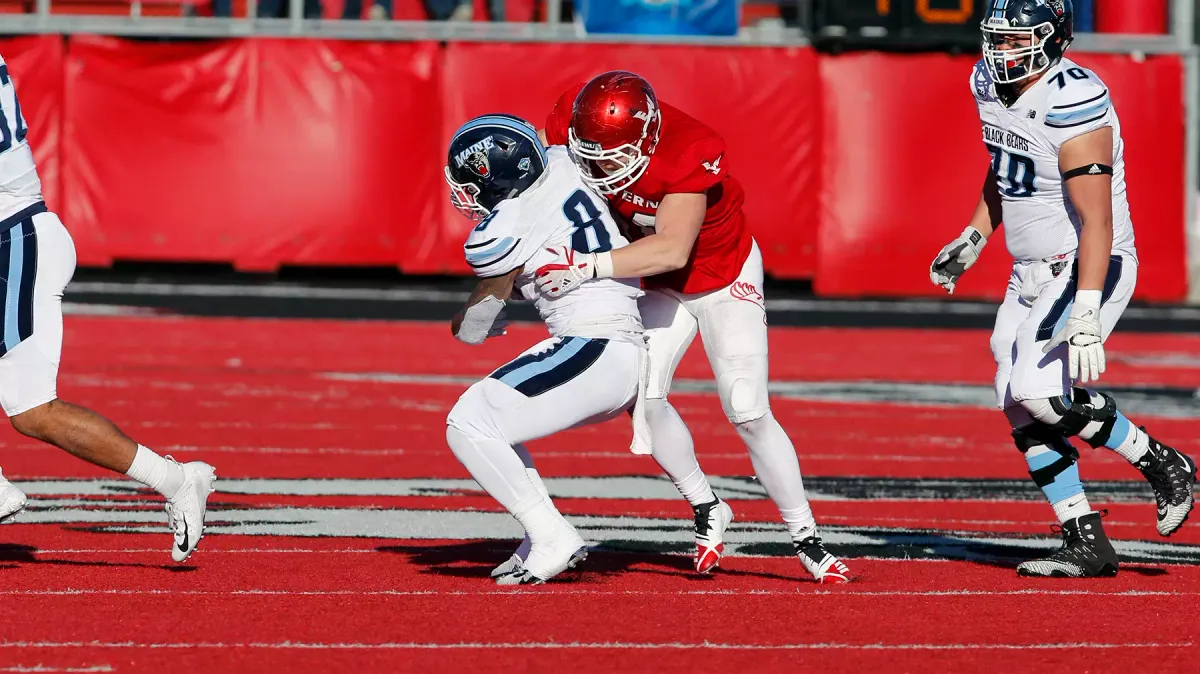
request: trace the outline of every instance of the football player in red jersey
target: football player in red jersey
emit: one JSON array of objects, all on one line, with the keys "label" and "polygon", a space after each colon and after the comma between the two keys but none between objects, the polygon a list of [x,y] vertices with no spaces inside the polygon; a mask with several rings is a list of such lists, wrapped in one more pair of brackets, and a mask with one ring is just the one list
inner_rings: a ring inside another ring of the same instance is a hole
[{"label": "football player in red jersey", "polygon": [[649,82],[634,73],[618,71],[603,74],[564,93],[550,115],[543,135],[550,145],[568,144],[584,182],[607,197],[611,206],[632,224],[634,243],[615,251],[561,249],[557,260],[537,269],[540,291],[552,297],[568,292],[586,279],[642,277],[646,295],[639,301],[648,349],[648,370],[634,413],[635,449],[648,438],[652,454],[694,508],[696,527],[696,569],[703,573],[717,565],[723,552],[723,535],[733,515],[728,505],[716,497],[698,464],[690,432],[667,399],[674,372],[698,330],[716,377],[723,410],[747,445],[756,474],[780,510],[801,561],[818,581],[844,582],[849,578],[846,566],[824,548],[804,491],[798,459],[791,441],[771,413],[767,392],[768,352],[761,255],[744,222],[742,185],[728,172],[723,139],[702,123],[658,100]]}]

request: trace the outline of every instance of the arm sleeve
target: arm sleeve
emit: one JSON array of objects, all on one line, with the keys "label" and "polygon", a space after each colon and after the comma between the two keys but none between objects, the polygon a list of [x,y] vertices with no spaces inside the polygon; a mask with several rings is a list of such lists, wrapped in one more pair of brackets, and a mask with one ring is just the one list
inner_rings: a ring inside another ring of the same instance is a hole
[{"label": "arm sleeve", "polygon": [[485,278],[503,275],[524,264],[535,251],[537,247],[527,245],[519,221],[519,208],[506,208],[510,202],[500,205],[471,231],[464,245],[464,252],[467,263],[478,277]]},{"label": "arm sleeve", "polygon": [[[1073,138],[1107,126],[1114,126],[1115,114],[1107,87],[1093,74],[1078,68],[1070,68],[1053,77],[1049,83],[1051,90],[1048,100],[1044,129],[1047,136],[1056,148]],[[1080,73],[1086,75],[1086,79],[1076,79]]]}]

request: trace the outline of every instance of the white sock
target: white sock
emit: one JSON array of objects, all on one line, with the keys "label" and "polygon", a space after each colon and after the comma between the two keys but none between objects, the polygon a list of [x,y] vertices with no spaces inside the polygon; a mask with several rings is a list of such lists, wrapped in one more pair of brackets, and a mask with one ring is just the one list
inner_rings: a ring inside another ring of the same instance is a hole
[{"label": "white sock", "polygon": [[520,512],[545,499],[532,482],[522,461],[512,446],[501,440],[474,432],[468,433],[454,426],[447,426],[447,441],[454,454],[480,486],[516,517]]},{"label": "white sock", "polygon": [[134,460],[125,475],[157,491],[169,500],[177,493],[184,483],[184,474],[182,468],[178,463],[163,458],[145,446],[139,445]]},{"label": "white sock", "polygon": [[712,502],[715,498],[707,479],[697,462],[692,439],[686,426],[676,411],[666,399],[651,399],[645,401],[646,418],[651,430],[653,457],[691,505],[696,506]]},{"label": "white sock", "polygon": [[565,523],[564,518],[538,493],[533,497],[524,499],[511,511],[514,516],[523,526],[531,542],[531,546],[538,543],[548,543],[552,541],[556,534]]},{"label": "white sock", "polygon": [[713,502],[716,498],[706,477],[698,466],[691,474],[682,480],[674,483],[679,491],[691,505],[696,506]]},{"label": "white sock", "polygon": [[[550,498],[548,489],[534,466],[532,457],[524,445],[520,444],[512,446],[526,468],[526,473],[536,489],[542,496],[545,502],[557,513],[557,509]],[[530,537],[527,532],[514,554],[522,560],[527,559],[532,545]]]},{"label": "white sock", "polygon": [[550,503],[550,496],[547,488],[534,465],[533,460],[526,447],[522,444],[512,445],[513,450],[521,460],[526,469],[526,473],[536,489]]},{"label": "white sock", "polygon": [[816,523],[809,506],[806,501],[803,506],[788,510],[781,510],[781,515],[787,527],[792,540],[798,542],[816,534]]},{"label": "white sock", "polygon": [[808,506],[797,455],[792,443],[784,430],[769,411],[764,417],[735,425],[736,430],[747,446],[757,478],[781,512],[807,510]]},{"label": "white sock", "polygon": [[776,504],[793,540],[798,542],[816,533],[816,525],[805,493],[797,455],[791,441],[773,415],[768,412],[764,417],[734,426],[748,448],[755,473],[769,496]]},{"label": "white sock", "polygon": [[1131,425],[1129,433],[1119,446],[1112,450],[1123,457],[1130,463],[1136,466],[1149,450],[1149,437],[1145,432],[1138,428]]},{"label": "white sock", "polygon": [[1052,504],[1053,509],[1061,524],[1081,516],[1086,515],[1092,511],[1085,494],[1078,494],[1076,495]]}]

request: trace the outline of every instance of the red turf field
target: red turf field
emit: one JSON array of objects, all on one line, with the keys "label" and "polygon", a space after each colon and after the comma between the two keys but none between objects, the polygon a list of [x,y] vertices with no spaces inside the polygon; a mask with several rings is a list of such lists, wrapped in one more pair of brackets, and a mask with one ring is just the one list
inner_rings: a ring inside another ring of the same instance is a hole
[{"label": "red turf field", "polygon": [[[826,477],[852,476],[881,489],[876,498],[814,497],[813,507],[831,542],[869,558],[850,558],[857,583],[822,587],[804,579],[769,500],[732,498],[743,545],[713,577],[696,578],[681,551],[690,537],[690,511],[663,483],[607,477],[658,475],[652,460],[628,454],[628,424],[618,421],[532,444],[541,473],[568,495],[558,505],[588,531],[636,544],[597,549],[570,582],[500,591],[486,577],[515,543],[499,507],[476,491],[444,445],[444,417],[464,384],[345,376],[363,374],[480,376],[543,336],[541,327],[519,326],[480,349],[456,344],[442,325],[316,321],[69,317],[61,395],[108,415],[144,443],[181,460],[203,459],[218,467],[210,533],[186,567],[170,565],[164,515],[155,500],[58,451],[4,431],[0,466],[35,497],[21,522],[0,528],[0,671],[197,672],[459,671],[896,671],[1200,671],[1200,527],[1193,521],[1168,542],[1155,535],[1150,501],[1109,503],[1108,531],[1144,556],[1110,581],[1037,581],[1015,577],[1011,560],[973,554],[960,544],[963,536],[1002,551],[1049,540],[1052,515],[1044,502],[961,489],[949,500],[887,496],[894,481],[975,485],[979,478],[1028,479],[999,414],[982,408],[775,399],[775,414],[791,434],[815,491]],[[779,328],[772,333],[772,376],[779,381],[883,381],[987,384],[991,376],[986,332]],[[1109,382],[1200,388],[1200,337],[1117,334],[1110,343]],[[713,476],[748,476],[749,460],[711,393],[674,397],[695,435],[703,466]],[[1200,454],[1200,411],[1195,418],[1134,418],[1186,451]],[[1136,480],[1136,473],[1111,453],[1084,450],[1084,480]],[[678,376],[708,379],[703,354],[694,348]],[[910,548],[877,544],[919,529],[925,538]]]}]

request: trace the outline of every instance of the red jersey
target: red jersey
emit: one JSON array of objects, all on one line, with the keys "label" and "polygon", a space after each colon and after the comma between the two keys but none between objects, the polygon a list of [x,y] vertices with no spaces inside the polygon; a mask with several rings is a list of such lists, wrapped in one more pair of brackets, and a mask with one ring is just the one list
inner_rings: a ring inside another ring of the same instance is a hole
[{"label": "red jersey", "polygon": [[[724,158],[725,148],[723,139],[707,126],[660,100],[662,120],[659,141],[644,173],[637,181],[617,194],[606,195],[609,201],[625,219],[641,229],[629,233],[632,240],[653,232],[655,215],[664,195],[672,193],[708,193],[708,205],[705,217],[687,265],[679,270],[645,278],[644,285],[648,288],[665,288],[688,294],[707,292],[728,286],[735,281],[750,252],[752,241],[743,215],[744,192],[739,182],[729,174]],[[584,85],[580,84],[563,93],[548,118],[545,129],[548,145],[566,145],[574,100]]]}]

